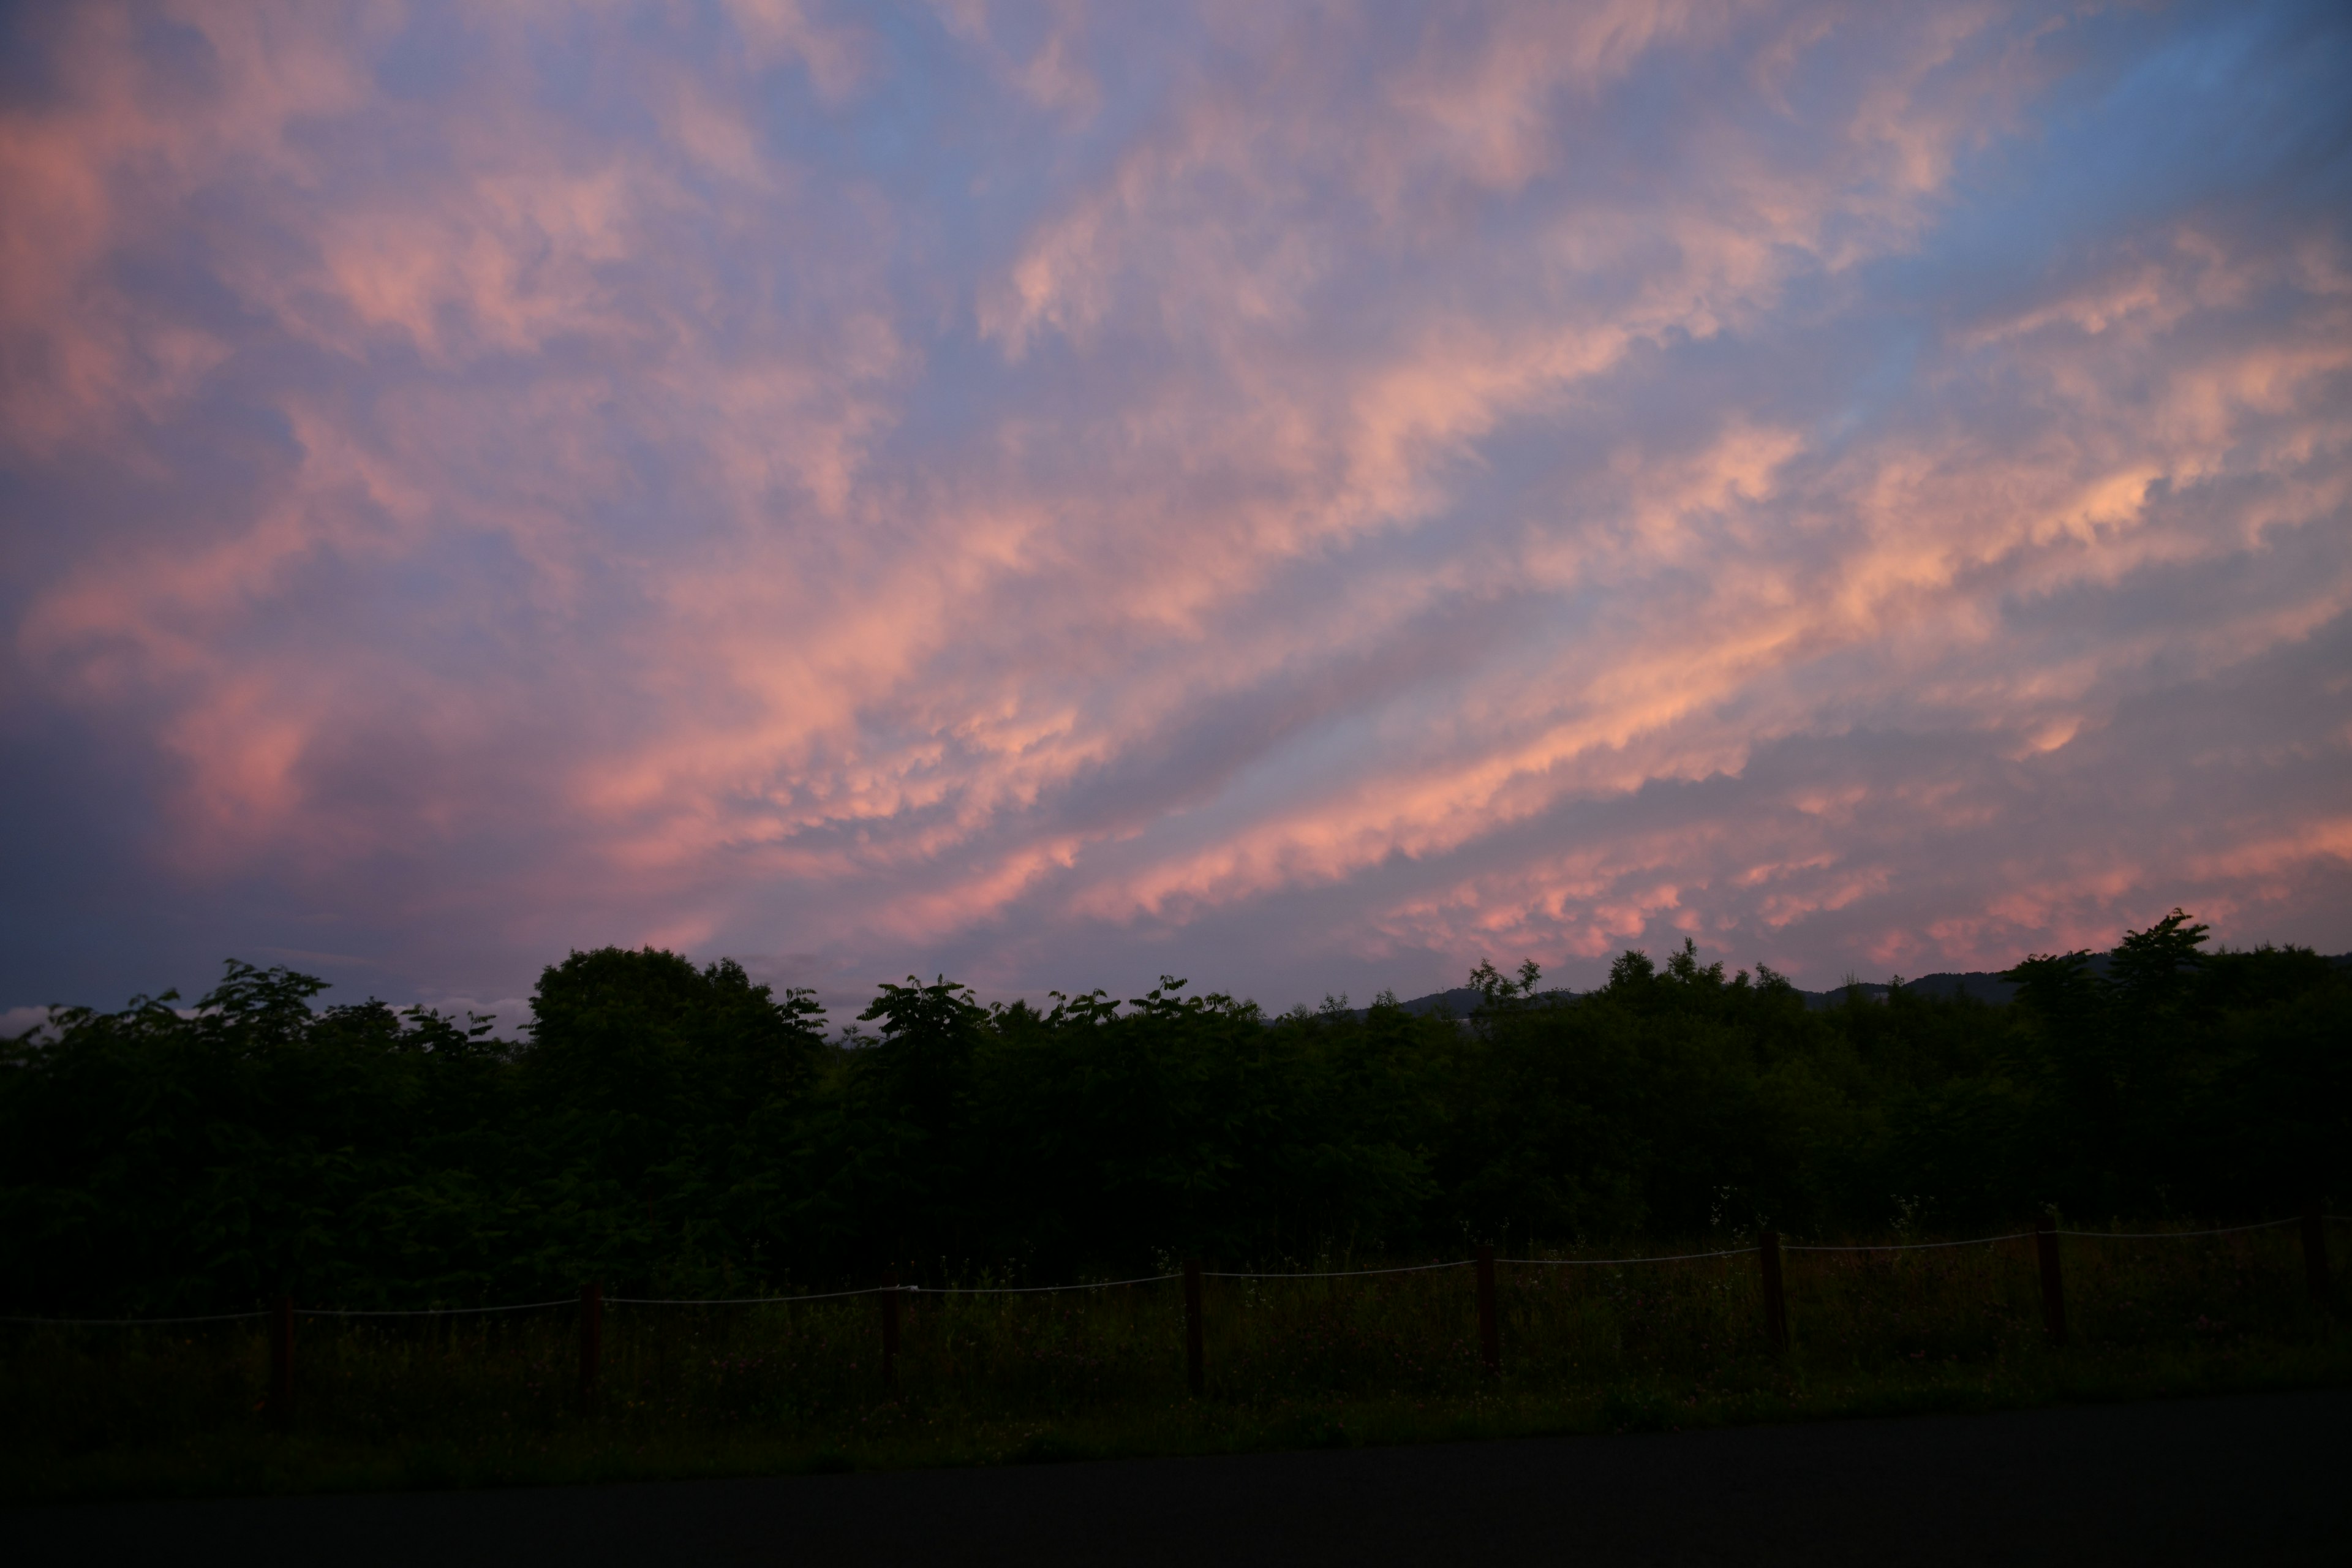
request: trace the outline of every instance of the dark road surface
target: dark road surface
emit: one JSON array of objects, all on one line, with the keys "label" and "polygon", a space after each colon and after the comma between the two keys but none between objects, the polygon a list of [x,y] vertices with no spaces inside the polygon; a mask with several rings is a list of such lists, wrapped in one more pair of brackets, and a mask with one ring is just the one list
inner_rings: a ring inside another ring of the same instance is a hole
[{"label": "dark road surface", "polygon": [[2320,1393],[1610,1437],[1583,1437],[1264,1456],[584,1488],[43,1508],[0,1515],[8,1563],[2352,1563],[2352,1390]]}]

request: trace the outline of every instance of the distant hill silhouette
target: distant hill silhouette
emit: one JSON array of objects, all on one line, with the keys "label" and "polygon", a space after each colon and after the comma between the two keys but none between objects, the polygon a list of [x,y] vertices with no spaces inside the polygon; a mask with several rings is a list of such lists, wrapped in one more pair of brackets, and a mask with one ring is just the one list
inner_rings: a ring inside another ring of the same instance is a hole
[{"label": "distant hill silhouette", "polygon": [[[2005,1004],[2011,999],[2017,987],[2000,978],[1999,972],[1941,972],[1902,982],[1906,993],[1936,997],[1965,996],[1993,1004]],[[1849,987],[1840,986],[1824,992],[1800,990],[1810,1007],[1822,1008],[1842,1004],[1846,998]],[[1866,998],[1884,999],[1893,988],[1886,983],[1861,983],[1858,988]],[[2104,954],[2094,960],[2094,969],[2104,971],[2106,962]]]},{"label": "distant hill silhouette", "polygon": [[1416,998],[1401,1004],[1406,1012],[1416,1015],[1425,1015],[1443,1009],[1465,1017],[1480,1005],[1481,993],[1473,987],[1461,987]]},{"label": "distant hill silhouette", "polygon": [[[1938,973],[1903,983],[1906,991],[1933,996],[1967,995],[1992,1003],[2007,1003],[2016,988],[1991,972]],[[1481,993],[1472,987],[1460,987],[1401,1002],[1403,1011],[1423,1016],[1443,1009],[1464,1018],[1474,1013],[1481,1003]],[[1811,1008],[1824,1008],[1841,1004],[1846,997],[1846,986],[1826,991],[1798,990]],[[1891,988],[1885,983],[1862,983],[1859,988],[1867,998],[1884,999]],[[1543,995],[1565,998],[1578,994],[1565,989],[1548,992]],[[1367,1009],[1350,1009],[1360,1016]]]},{"label": "distant hill silhouette", "polygon": [[[2016,987],[2000,977],[2000,972],[1972,971],[1969,972],[1937,972],[1901,982],[1906,994],[1935,997],[1966,996],[1994,1005],[2004,1005],[2013,998]],[[1465,986],[1417,997],[1400,1004],[1408,1014],[1427,1015],[1442,1008],[1465,1018],[1480,1005],[1481,992]],[[1823,991],[1798,989],[1811,1008],[1821,1009],[1841,1005],[1846,998],[1849,987],[1842,985]],[[1865,998],[1884,1001],[1893,987],[1886,982],[1859,982],[1858,988]],[[2104,975],[2110,965],[2111,954],[2094,953],[2089,963],[2093,973]],[[2352,970],[2352,952],[2330,956],[2329,961],[2340,969]],[[1541,994],[1549,997],[1567,997],[1577,994],[1564,989]],[[1352,1009],[1361,1016],[1366,1009]]]}]

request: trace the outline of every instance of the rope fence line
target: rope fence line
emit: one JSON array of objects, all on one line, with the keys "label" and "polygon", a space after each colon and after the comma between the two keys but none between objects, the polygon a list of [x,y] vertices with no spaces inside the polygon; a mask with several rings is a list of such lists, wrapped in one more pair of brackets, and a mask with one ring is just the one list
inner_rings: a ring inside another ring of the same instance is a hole
[{"label": "rope fence line", "polygon": [[320,1317],[408,1317],[467,1315],[521,1311],[576,1304],[577,1298],[569,1296],[544,1301],[483,1306],[395,1310],[294,1308],[296,1315]]},{"label": "rope fence line", "polygon": [[1495,1262],[1507,1265],[1600,1267],[1685,1261],[1751,1255],[1760,1250],[1757,1246],[1682,1255],[1652,1256],[1626,1258],[1495,1258]]},{"label": "rope fence line", "polygon": [[[1263,1281],[1353,1279],[1501,1265],[1519,1267],[1626,1267],[1750,1256],[1762,1252],[1862,1253],[1956,1248],[2050,1236],[2091,1239],[2190,1239],[2271,1229],[2299,1223],[2300,1215],[2240,1226],[2185,1231],[2117,1232],[2056,1228],[1943,1241],[1872,1244],[1803,1244],[1785,1241],[1685,1254],[1604,1258],[1531,1258],[1487,1257],[1360,1269],[1271,1272],[1198,1269],[1196,1278]],[[733,1298],[600,1298],[603,1304],[620,1306],[719,1306],[791,1304],[875,1296],[991,1296],[1066,1293],[1160,1283],[1192,1277],[1183,1273],[1166,1273],[1131,1279],[1029,1287],[922,1286],[914,1284],[885,1284],[832,1292]],[[294,1316],[341,1318],[457,1316],[523,1311],[579,1305],[579,1297],[570,1296],[539,1301],[481,1306],[411,1309],[289,1308]],[[0,1315],[0,1322],[84,1326],[154,1326],[254,1320],[272,1315],[266,1309],[237,1312],[152,1318],[93,1318]],[[2352,1217],[2330,1214],[2316,1216],[2328,1222],[2352,1224]]]},{"label": "rope fence line", "polygon": [[1179,1273],[1121,1279],[1028,1287],[927,1287],[917,1284],[888,1284],[826,1293],[720,1299],[648,1299],[604,1297],[607,1305],[698,1306],[794,1303],[894,1293],[905,1295],[1013,1295],[1097,1290],[1181,1279]]},{"label": "rope fence line", "polygon": [[2251,1225],[2182,1232],[2147,1232],[2130,1233],[2087,1231],[2061,1229],[2056,1234],[2071,1237],[2113,1239],[2166,1239],[2197,1237],[2232,1234],[2272,1228],[2299,1222],[2299,1218],[2283,1218]]},{"label": "rope fence line", "polygon": [[826,1293],[721,1299],[644,1299],[612,1297],[603,1299],[607,1305],[688,1306],[747,1305],[803,1302],[903,1292],[914,1288],[896,1285],[882,1285]]},{"label": "rope fence line", "polygon": [[1301,1279],[1350,1278],[1443,1270],[1474,1266],[1474,1258],[1416,1265],[1351,1270],[1269,1272],[1250,1272],[1202,1270],[1202,1278],[1257,1280]]},{"label": "rope fence line", "polygon": [[1107,1289],[1127,1286],[1164,1282],[1183,1278],[1180,1272],[1124,1279],[1048,1286],[1017,1287],[927,1287],[909,1285],[898,1288],[909,1293],[930,1295],[1004,1295],[1034,1294]]},{"label": "rope fence line", "polygon": [[[1934,1242],[1884,1244],[1856,1244],[1838,1245],[1783,1243],[1783,1250],[1815,1252],[1864,1252],[1899,1251],[1969,1247],[1993,1244],[2034,1236],[2035,1232],[2018,1232],[1991,1237]],[[2068,1232],[2064,1234],[2095,1234]]]},{"label": "rope fence line", "polygon": [[34,1324],[67,1324],[85,1326],[152,1326],[188,1323],[223,1321],[260,1318],[269,1315],[265,1309],[240,1312],[160,1318],[84,1318],[33,1316],[0,1316],[0,1321]]},{"label": "rope fence line", "polygon": [[[1474,1258],[1348,1270],[1206,1271],[1198,1258],[1187,1258],[1181,1273],[1047,1286],[922,1286],[898,1283],[893,1272],[879,1285],[816,1294],[716,1298],[605,1298],[600,1283],[583,1285],[578,1299],[580,1405],[592,1413],[598,1408],[604,1306],[773,1306],[875,1296],[880,1310],[880,1381],[896,1397],[902,1302],[923,1296],[1019,1296],[1108,1289],[1181,1279],[1188,1386],[1196,1398],[1206,1394],[1203,1280],[1210,1279],[1263,1281],[1357,1279],[1474,1268],[1480,1368],[1489,1377],[1504,1371],[1497,1267],[1630,1267],[1754,1256],[1759,1259],[1765,1344],[1777,1355],[1790,1348],[1780,1235],[1767,1227],[1751,1246],[1681,1254],[1615,1258],[1497,1258],[1492,1247],[1480,1246]],[[2296,1218],[2187,1231],[2119,1232],[2060,1229],[2053,1217],[2038,1219],[2032,1231],[1937,1242],[1864,1244],[1784,1244],[1790,1252],[1868,1254],[1994,1245],[2032,1236],[2035,1243],[2045,1332],[2053,1350],[2068,1342],[2060,1238],[2114,1240],[2193,1239],[2274,1229],[2300,1222],[2309,1293],[2324,1310],[2334,1300],[2326,1245],[2326,1216],[2315,1201]],[[294,1357],[297,1318],[437,1318],[541,1310],[571,1305],[571,1298],[505,1305],[417,1309],[298,1309],[283,1291],[267,1310],[146,1319],[0,1318],[0,1322],[100,1326],[156,1326],[269,1319],[269,1393],[262,1406],[279,1431],[292,1430],[295,1396]]]}]

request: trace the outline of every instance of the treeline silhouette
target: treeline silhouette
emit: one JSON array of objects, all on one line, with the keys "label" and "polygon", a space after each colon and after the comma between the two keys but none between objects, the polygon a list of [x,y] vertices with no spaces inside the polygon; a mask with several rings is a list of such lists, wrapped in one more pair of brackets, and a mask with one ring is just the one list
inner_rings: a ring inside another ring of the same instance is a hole
[{"label": "treeline silhouette", "polygon": [[0,1310],[61,1313],[230,1310],[279,1289],[341,1306],[459,1304],[569,1291],[593,1278],[619,1289],[688,1296],[950,1274],[1055,1279],[1195,1256],[1255,1262],[1655,1236],[1937,1229],[2012,1221],[2049,1205],[2075,1217],[2267,1216],[2352,1184],[2352,976],[2308,948],[2205,952],[2206,931],[2179,912],[2127,937],[2097,973],[2087,952],[2032,957],[2012,970],[2013,1005],[1895,994],[1813,1011],[1781,975],[1626,952],[1601,989],[1572,996],[1480,966],[1467,1017],[1330,1004],[1278,1016],[1171,978],[1131,1002],[1092,994],[987,1008],[955,983],[886,984],[856,1026],[830,1038],[810,993],[756,986],[732,961],[703,967],[660,950],[575,952],[541,976],[525,1039],[501,1043],[486,1022],[367,1004],[314,1007],[320,979],[239,963],[188,1013],[171,993],[111,1012],[73,1008],[0,1048]]}]

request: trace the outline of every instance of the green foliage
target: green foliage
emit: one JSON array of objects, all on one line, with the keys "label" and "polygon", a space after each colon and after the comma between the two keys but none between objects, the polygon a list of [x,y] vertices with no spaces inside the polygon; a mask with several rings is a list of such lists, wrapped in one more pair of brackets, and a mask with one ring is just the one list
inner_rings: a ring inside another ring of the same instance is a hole
[{"label": "green foliage", "polygon": [[657,950],[576,952],[541,974],[526,1039],[502,1044],[487,1023],[368,1004],[318,1007],[319,980],[237,963],[192,1008],[167,994],[110,1013],[63,1009],[45,1030],[0,1045],[0,1303],[13,1312],[173,1312],[238,1309],[276,1289],[344,1306],[457,1305],[563,1293],[593,1278],[625,1294],[703,1295],[985,1269],[1045,1280],[1091,1269],[1152,1272],[1164,1258],[1457,1254],[1467,1241],[1570,1244],[1623,1237],[2002,1225],[2046,1206],[2081,1215],[2269,1215],[2352,1184],[2352,981],[2307,949],[2205,953],[2206,931],[2176,910],[2109,955],[2034,955],[2014,969],[2012,1006],[1895,993],[1816,1010],[1769,968],[1727,975],[1687,942],[1662,963],[1627,952],[1591,994],[1538,991],[1538,968],[1474,970],[1472,1016],[1412,1016],[1386,993],[1360,1013],[1339,998],[1279,1017],[1173,977],[1125,1003],[1098,993],[989,1008],[947,979],[885,985],[854,1028],[829,1041],[810,993],[774,994],[727,961],[703,968]]}]

